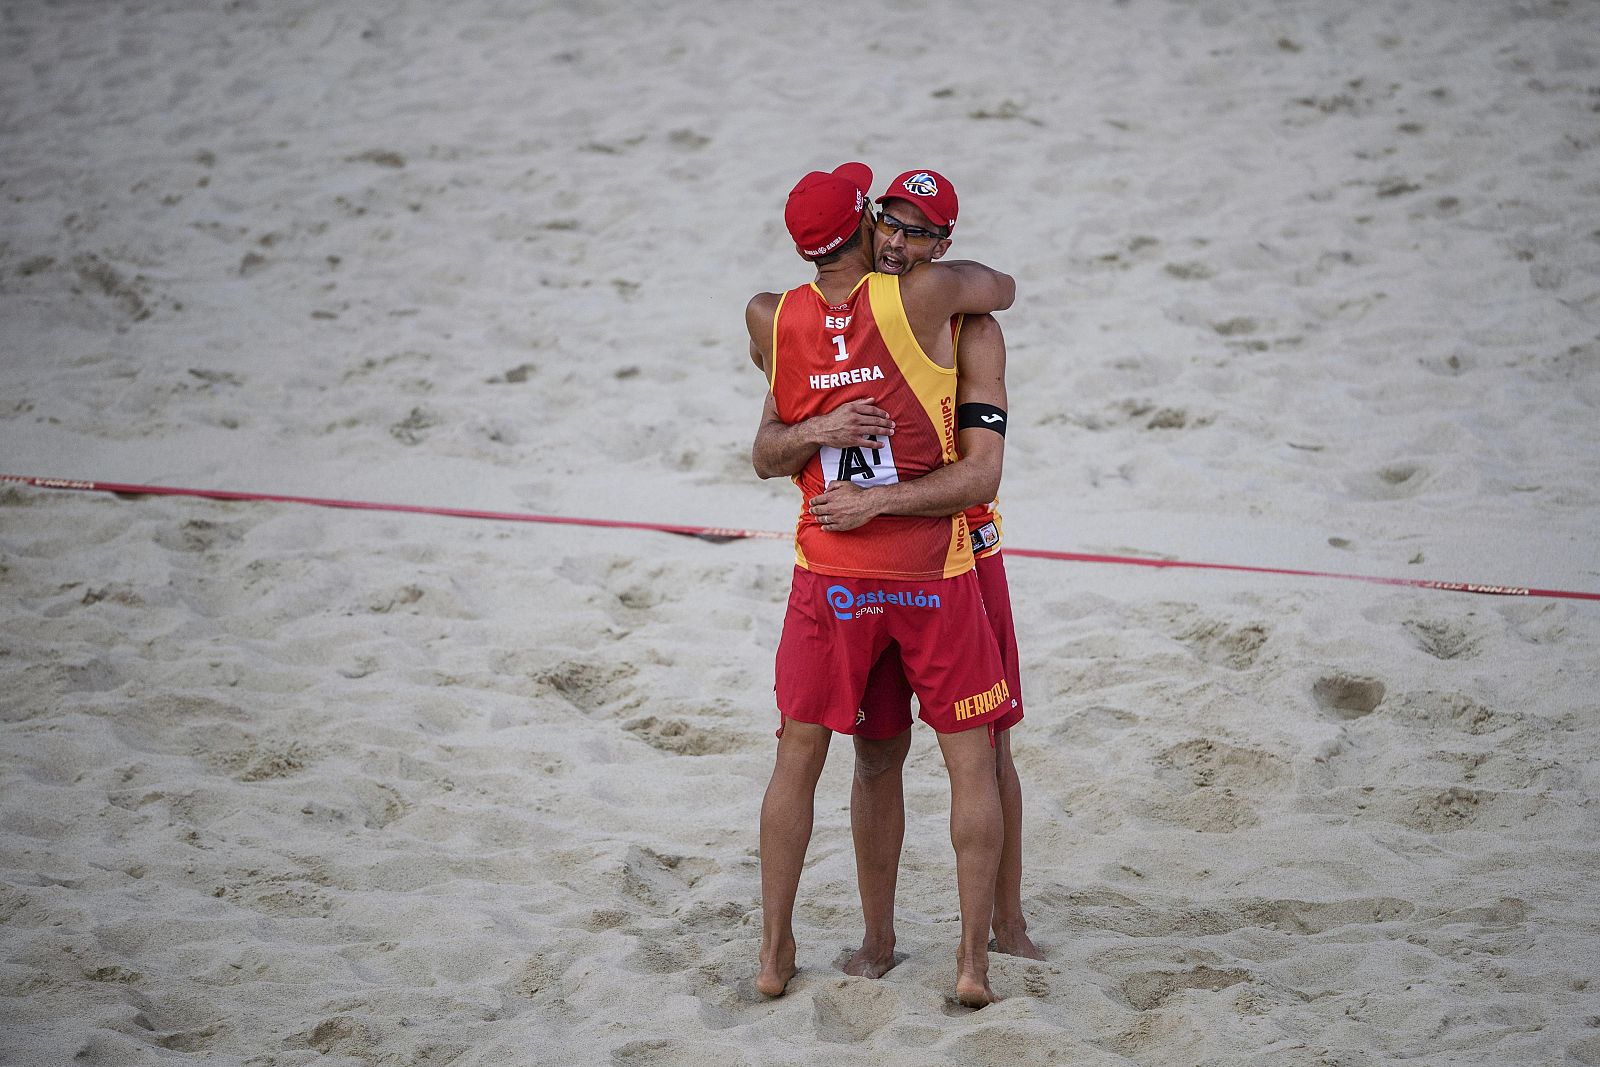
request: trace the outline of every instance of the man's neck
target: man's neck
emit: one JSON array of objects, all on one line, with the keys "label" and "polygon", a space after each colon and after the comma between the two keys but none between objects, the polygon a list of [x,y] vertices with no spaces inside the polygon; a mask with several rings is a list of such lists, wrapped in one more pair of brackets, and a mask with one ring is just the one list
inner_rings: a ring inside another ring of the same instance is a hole
[{"label": "man's neck", "polygon": [[834,262],[818,266],[815,284],[829,304],[840,304],[846,301],[864,276],[872,270],[872,262],[863,251],[853,250]]}]

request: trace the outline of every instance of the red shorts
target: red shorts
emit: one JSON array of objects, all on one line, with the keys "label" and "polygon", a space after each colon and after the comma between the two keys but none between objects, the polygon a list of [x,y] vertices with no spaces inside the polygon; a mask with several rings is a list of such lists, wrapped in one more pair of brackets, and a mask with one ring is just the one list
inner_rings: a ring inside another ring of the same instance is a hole
[{"label": "red shorts", "polygon": [[[992,723],[994,731],[1007,730],[1023,718],[1018,649],[1006,573],[1001,553],[996,552],[976,559],[976,568],[985,611],[997,642],[1011,699]],[[911,704],[913,690],[907,680],[898,647],[890,645],[873,665],[861,703],[856,735],[881,741],[897,736],[912,725]]]},{"label": "red shorts", "polygon": [[920,700],[920,717],[937,731],[947,733],[988,725],[1011,708],[1010,689],[991,628],[983,624],[983,599],[975,571],[955,578],[918,582],[820,575],[796,566],[776,664],[776,690],[779,712],[787,719],[822,725],[838,733],[855,734],[869,674],[888,648],[897,648],[904,681]]}]

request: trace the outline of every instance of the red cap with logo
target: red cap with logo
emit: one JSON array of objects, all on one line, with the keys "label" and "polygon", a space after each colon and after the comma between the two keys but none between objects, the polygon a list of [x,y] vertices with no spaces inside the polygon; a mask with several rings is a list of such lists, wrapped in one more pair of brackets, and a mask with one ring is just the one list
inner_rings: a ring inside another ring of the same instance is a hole
[{"label": "red cap with logo", "polygon": [[923,169],[904,172],[891,182],[885,194],[876,199],[880,204],[889,199],[903,199],[916,204],[932,223],[948,230],[954,227],[958,210],[958,198],[952,183],[936,172]]},{"label": "red cap with logo", "polygon": [[873,172],[864,164],[850,161],[829,172],[813,171],[800,180],[789,194],[784,213],[786,226],[801,255],[809,259],[821,257],[837,248],[850,238],[859,224],[870,193]]}]

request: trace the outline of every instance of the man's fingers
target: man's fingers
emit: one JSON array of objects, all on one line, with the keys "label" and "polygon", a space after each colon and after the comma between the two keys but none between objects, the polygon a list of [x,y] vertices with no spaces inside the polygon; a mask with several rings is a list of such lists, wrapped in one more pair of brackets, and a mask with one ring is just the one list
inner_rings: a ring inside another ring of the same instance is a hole
[{"label": "man's fingers", "polygon": [[867,397],[848,402],[841,406],[841,410],[848,409],[858,414],[879,418],[888,419],[889,413],[886,409],[876,406],[874,397]]},{"label": "man's fingers", "polygon": [[886,437],[894,435],[896,424],[891,420],[864,416],[860,416],[849,421],[842,429],[863,436],[877,435]]}]

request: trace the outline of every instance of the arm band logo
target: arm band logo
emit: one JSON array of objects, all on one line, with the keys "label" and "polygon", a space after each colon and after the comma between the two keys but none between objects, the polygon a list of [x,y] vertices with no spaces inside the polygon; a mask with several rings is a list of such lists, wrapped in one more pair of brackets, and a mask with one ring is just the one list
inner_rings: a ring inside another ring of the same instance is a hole
[{"label": "arm band logo", "polygon": [[973,428],[989,429],[1005,437],[1007,423],[1006,413],[1001,409],[992,405],[981,403],[965,403],[957,406],[958,429]]}]

